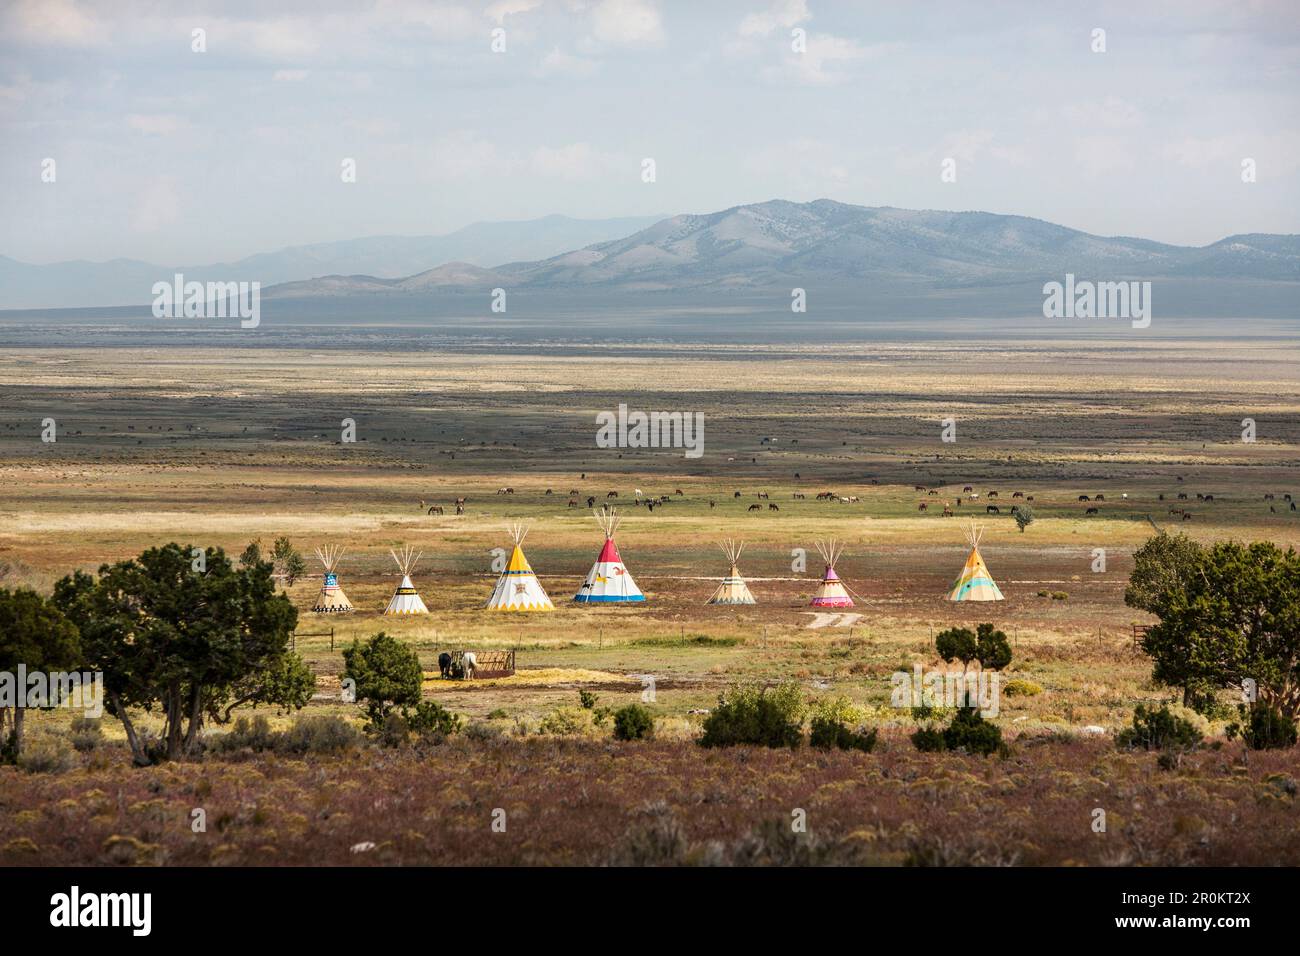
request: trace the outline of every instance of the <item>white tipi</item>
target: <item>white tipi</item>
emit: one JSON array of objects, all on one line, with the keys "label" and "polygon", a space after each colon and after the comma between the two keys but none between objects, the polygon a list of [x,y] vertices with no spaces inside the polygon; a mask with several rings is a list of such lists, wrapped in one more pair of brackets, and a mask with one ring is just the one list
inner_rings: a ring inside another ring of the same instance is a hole
[{"label": "white tipi", "polygon": [[522,543],[528,531],[522,524],[516,523],[507,528],[514,545],[509,561],[499,577],[494,591],[486,605],[487,609],[498,611],[554,611],[554,606],[541,585],[522,550]]},{"label": "white tipi", "polygon": [[410,575],[422,553],[416,553],[408,544],[400,554],[390,549],[390,553],[397,564],[403,577],[398,587],[383,613],[389,615],[427,614],[428,610],[411,580]]},{"label": "white tipi", "polygon": [[342,549],[333,545],[323,548],[317,547],[316,553],[324,568],[324,580],[316,602],[312,609],[316,613],[344,613],[353,611],[354,607],[338,583],[337,567],[343,553]]},{"label": "white tipi", "polygon": [[645,598],[622,561],[613,537],[620,522],[613,508],[594,512],[595,517],[605,534],[605,541],[601,552],[573,600],[580,603],[622,603],[643,602]]},{"label": "white tipi", "polygon": [[845,586],[838,576],[834,566],[842,552],[842,547],[832,538],[829,542],[817,541],[817,548],[825,563],[825,571],[823,579],[809,606],[818,607],[853,607],[854,603]]},{"label": "white tipi", "polygon": [[755,599],[738,569],[738,560],[743,548],[743,543],[738,543],[728,539],[720,545],[730,564],[730,570],[711,597],[707,604],[742,605],[752,605],[757,603]]}]

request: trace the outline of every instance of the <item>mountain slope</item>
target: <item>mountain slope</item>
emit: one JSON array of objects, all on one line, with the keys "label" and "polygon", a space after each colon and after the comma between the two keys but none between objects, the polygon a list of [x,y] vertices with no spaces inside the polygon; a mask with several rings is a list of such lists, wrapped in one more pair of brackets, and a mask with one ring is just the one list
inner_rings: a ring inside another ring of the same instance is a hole
[{"label": "mountain slope", "polygon": [[[379,236],[299,246],[250,256],[234,262],[184,266],[163,266],[126,258],[106,262],[70,261],[37,266],[0,255],[0,309],[105,306],[148,303],[154,281],[169,281],[177,271],[194,281],[260,281],[264,287],[327,276],[332,278],[313,293],[299,286],[303,294],[327,295],[340,288],[339,278],[361,274],[372,279],[401,279],[453,261],[482,267],[509,260],[541,259],[578,247],[623,236],[656,222],[659,217],[629,217],[587,221],[556,215],[528,221],[477,223],[443,236]],[[382,283],[363,283],[370,292],[388,288]]]}]

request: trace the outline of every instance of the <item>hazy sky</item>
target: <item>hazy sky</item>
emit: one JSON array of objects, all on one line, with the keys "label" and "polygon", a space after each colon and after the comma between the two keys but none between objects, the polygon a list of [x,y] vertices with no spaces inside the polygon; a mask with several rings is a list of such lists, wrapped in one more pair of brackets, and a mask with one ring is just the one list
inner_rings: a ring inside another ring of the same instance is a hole
[{"label": "hazy sky", "polygon": [[[1236,232],[1300,232],[1300,2],[833,3],[819,0],[738,3],[666,0],[501,0],[485,4],[411,0],[205,3],[68,0],[0,0],[0,253],[31,262],[129,257],[169,264],[209,262],[295,244],[379,234],[437,234],[477,220],[524,219],[558,212],[584,218],[704,211],[775,198],[1026,214],[1094,232],[1200,245]],[[1244,158],[1256,160],[1257,183],[1241,182]],[[656,160],[657,182],[642,182],[642,159]],[[956,160],[957,182],[940,181],[945,157]],[[341,182],[343,159],[356,160],[356,183]],[[1095,28],[1105,29],[1106,53],[1092,52]],[[193,52],[193,30],[206,30],[206,52]],[[55,183],[41,182],[45,159],[55,160]],[[794,29],[806,32],[806,53],[792,50]],[[491,50],[497,27],[505,29],[505,53]]]}]

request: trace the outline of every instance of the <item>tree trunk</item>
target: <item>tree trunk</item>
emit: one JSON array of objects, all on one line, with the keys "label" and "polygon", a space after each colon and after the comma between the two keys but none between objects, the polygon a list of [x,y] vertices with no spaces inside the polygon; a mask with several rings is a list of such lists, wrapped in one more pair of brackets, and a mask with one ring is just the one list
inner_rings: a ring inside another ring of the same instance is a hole
[{"label": "tree trunk", "polygon": [[140,767],[149,766],[152,762],[142,745],[133,724],[128,715],[126,709],[121,703],[120,696],[114,692],[108,695],[113,710],[123,725],[132,753],[134,765]]},{"label": "tree trunk", "polygon": [[174,685],[168,689],[166,697],[166,753],[169,760],[179,759],[182,754],[182,744],[181,693],[178,685]]},{"label": "tree trunk", "polygon": [[189,754],[196,738],[202,727],[203,718],[202,703],[202,687],[196,682],[193,686],[191,691],[189,723],[184,739],[184,753]]}]

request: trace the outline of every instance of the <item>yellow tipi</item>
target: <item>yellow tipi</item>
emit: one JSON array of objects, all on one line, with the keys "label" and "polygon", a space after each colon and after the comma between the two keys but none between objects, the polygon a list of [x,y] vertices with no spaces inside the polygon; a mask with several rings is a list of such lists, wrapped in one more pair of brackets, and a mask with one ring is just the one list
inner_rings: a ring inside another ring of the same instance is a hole
[{"label": "yellow tipi", "polygon": [[972,548],[963,569],[947,597],[951,601],[999,601],[1004,599],[1003,595],[991,575],[980,553],[978,545],[983,531],[972,521],[967,536]]},{"label": "yellow tipi", "polygon": [[514,547],[508,563],[498,579],[495,589],[486,605],[486,609],[498,611],[552,611],[555,607],[541,585],[522,550],[522,543],[528,530],[520,524],[514,524],[507,529],[514,543]]}]

